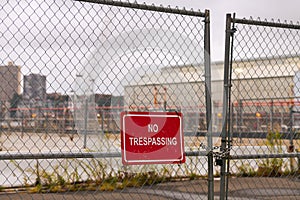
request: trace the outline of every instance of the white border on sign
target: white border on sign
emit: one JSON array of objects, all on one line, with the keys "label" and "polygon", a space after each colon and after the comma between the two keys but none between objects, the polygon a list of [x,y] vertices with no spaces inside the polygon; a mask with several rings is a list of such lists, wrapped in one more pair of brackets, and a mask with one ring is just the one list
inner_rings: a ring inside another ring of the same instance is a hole
[{"label": "white border on sign", "polygon": [[[184,157],[183,141],[182,140],[183,137],[182,132],[182,117],[178,115],[155,115],[137,114],[132,114],[128,113],[130,114],[124,114],[123,117],[123,130],[122,132],[124,133],[123,136],[123,141],[124,161],[128,163],[148,163],[165,162],[179,162],[183,161]],[[180,146],[181,152],[181,159],[174,159],[156,160],[127,160],[126,155],[127,150],[126,152],[125,132],[124,131],[126,130],[125,123],[125,117],[130,117],[132,116],[136,117],[140,116],[159,117],[172,117],[170,118],[178,117],[180,121],[180,138],[181,148]]]}]

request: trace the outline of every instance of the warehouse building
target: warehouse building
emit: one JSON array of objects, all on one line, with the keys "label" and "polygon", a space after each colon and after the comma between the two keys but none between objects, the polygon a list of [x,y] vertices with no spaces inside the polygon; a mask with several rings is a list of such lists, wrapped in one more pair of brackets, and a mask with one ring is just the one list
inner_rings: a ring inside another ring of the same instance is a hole
[{"label": "warehouse building", "polygon": [[[294,111],[300,108],[297,103],[300,99],[300,71],[299,73],[300,61],[298,56],[287,56],[285,57],[259,58],[248,60],[238,60],[233,62],[232,67],[231,93],[232,111],[232,120],[236,127],[245,127],[250,130],[259,129],[263,127],[268,127],[273,129],[275,125],[283,126],[289,123],[290,117],[290,110],[292,105]],[[185,115],[185,127],[194,130],[196,126],[200,130],[206,130],[206,123],[205,116],[206,111],[205,96],[204,65],[190,65],[188,66],[171,66],[162,68],[154,73],[148,73],[134,80],[125,86],[124,99],[124,104],[131,110],[173,110],[182,111]],[[213,107],[213,124],[214,130],[219,131],[221,128],[223,97],[223,76],[224,62],[212,63],[212,82],[211,99]],[[293,120],[293,124],[300,123],[295,113]],[[257,125],[258,117],[260,122]]]}]

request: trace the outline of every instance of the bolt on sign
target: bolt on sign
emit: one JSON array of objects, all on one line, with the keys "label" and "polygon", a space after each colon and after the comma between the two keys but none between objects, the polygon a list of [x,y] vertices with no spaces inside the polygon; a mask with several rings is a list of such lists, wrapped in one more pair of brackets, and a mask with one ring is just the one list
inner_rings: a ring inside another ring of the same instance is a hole
[{"label": "bolt on sign", "polygon": [[143,164],[166,164],[185,163],[183,128],[183,118],[182,113],[176,112],[121,112],[121,139],[122,161],[124,165]]}]

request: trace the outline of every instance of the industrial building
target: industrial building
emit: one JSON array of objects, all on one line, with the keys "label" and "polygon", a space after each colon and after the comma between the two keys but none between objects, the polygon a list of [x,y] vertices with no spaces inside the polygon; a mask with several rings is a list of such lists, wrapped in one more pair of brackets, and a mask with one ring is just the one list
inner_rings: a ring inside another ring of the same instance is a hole
[{"label": "industrial building", "polygon": [[[280,58],[276,57],[269,58],[256,58],[245,60],[237,60],[232,63],[231,95],[232,109],[232,119],[235,128],[240,127],[245,127],[249,130],[261,130],[264,126],[272,129],[276,126],[284,127],[286,124],[290,124],[290,113],[292,108],[294,114],[300,107],[300,74],[299,70],[300,64],[300,59],[296,56],[281,56]],[[205,130],[206,128],[205,114],[206,110],[205,97],[204,65],[191,65],[189,66],[173,66],[165,67],[154,73],[149,73],[137,78],[125,86],[124,99],[124,104],[131,110],[171,110],[184,111],[186,120],[185,123],[186,128],[198,126],[198,129]],[[212,63],[212,81],[210,94],[213,107],[213,126],[216,131],[220,130],[222,117],[223,93],[223,76],[224,62]],[[295,113],[292,120],[294,125],[300,123],[300,118]]]}]

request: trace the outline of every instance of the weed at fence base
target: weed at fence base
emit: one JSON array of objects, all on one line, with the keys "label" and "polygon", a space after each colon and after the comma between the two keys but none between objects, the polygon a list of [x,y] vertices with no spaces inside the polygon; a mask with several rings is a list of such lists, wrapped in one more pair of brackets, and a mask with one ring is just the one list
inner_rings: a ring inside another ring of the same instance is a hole
[{"label": "weed at fence base", "polygon": [[[234,176],[249,177],[285,177],[299,175],[299,168],[293,166],[297,164],[294,163],[296,162],[294,158],[292,158],[288,159],[288,161],[284,161],[284,159],[279,157],[280,158],[267,158],[259,160],[257,160],[257,168],[247,163],[245,165],[244,163],[237,167],[238,169]],[[265,144],[268,148],[271,154],[277,154],[279,155],[283,153],[283,142],[282,135],[278,132],[272,132],[270,131],[267,136]]]}]

